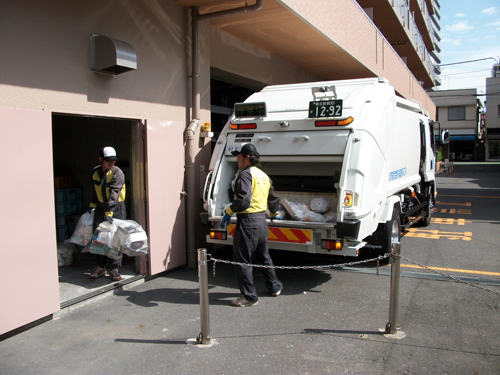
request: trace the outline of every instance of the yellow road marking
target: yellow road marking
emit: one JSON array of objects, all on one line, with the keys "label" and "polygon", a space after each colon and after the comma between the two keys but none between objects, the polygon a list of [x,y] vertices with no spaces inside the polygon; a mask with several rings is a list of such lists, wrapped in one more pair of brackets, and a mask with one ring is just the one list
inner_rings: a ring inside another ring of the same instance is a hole
[{"label": "yellow road marking", "polygon": [[462,226],[466,224],[464,223],[471,223],[471,221],[466,221],[466,220],[462,218],[458,219],[448,218],[440,218],[432,217],[431,219],[431,223],[436,224],[444,224],[451,225],[457,223],[455,224],[460,225]]},{"label": "yellow road marking", "polygon": [[440,197],[456,197],[473,198],[487,198],[500,199],[500,197],[492,196],[475,196],[465,195],[467,196],[459,195],[443,195],[439,194]]},{"label": "yellow road marking", "polygon": [[469,209],[449,209],[449,212],[448,209],[441,209],[440,212],[446,214],[447,212],[450,214],[456,214],[471,215],[471,210]]},{"label": "yellow road marking", "polygon": [[404,235],[406,237],[410,237],[432,239],[440,239],[441,237],[446,238],[450,240],[457,240],[470,241],[472,236],[472,232],[450,232],[435,230],[421,230],[413,228],[409,228]]},{"label": "yellow road marking", "polygon": [[448,205],[465,206],[470,207],[471,205],[471,203],[470,202],[462,203],[458,203],[446,202],[436,201],[436,205]]},{"label": "yellow road marking", "polygon": [[415,265],[404,264],[400,264],[400,267],[411,268],[425,269],[426,268],[437,271],[456,272],[461,273],[476,274],[494,276],[500,276],[500,273],[495,272],[477,271],[473,270],[455,269],[451,268],[433,267],[423,267]]}]

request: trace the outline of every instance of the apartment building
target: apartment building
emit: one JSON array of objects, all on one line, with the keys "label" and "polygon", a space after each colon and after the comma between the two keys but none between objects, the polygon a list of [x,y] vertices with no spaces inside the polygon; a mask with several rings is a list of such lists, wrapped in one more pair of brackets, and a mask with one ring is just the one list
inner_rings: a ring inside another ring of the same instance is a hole
[{"label": "apartment building", "polygon": [[[379,0],[373,1],[335,0],[107,0],[67,1],[3,0],[0,5],[2,20],[0,24],[0,119],[5,135],[1,140],[4,174],[10,183],[2,184],[1,204],[4,214],[0,225],[8,235],[0,252],[10,265],[2,272],[0,290],[0,335],[41,319],[49,319],[54,313],[106,290],[186,265],[195,266],[197,247],[204,247],[206,230],[198,220],[202,207],[201,193],[211,154],[212,134],[221,129],[234,104],[265,85],[369,77],[385,77],[402,97],[419,101],[431,118],[435,118],[435,106],[426,90],[440,83],[435,64],[439,62],[439,3],[435,0]],[[126,177],[128,218],[136,221],[148,231],[149,255],[128,259],[124,267],[125,280],[115,283],[101,279],[91,287],[88,283],[88,259],[78,252],[71,266],[57,267],[57,245],[70,235],[74,221],[88,206],[91,192],[90,171],[98,162],[98,150],[105,146],[114,146]],[[58,201],[60,190],[77,189],[80,193],[78,201]]]}]

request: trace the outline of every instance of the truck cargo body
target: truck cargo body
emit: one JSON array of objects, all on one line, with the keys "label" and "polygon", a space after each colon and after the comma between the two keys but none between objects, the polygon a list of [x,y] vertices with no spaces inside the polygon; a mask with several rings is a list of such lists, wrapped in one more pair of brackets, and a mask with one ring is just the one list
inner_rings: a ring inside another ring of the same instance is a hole
[{"label": "truck cargo body", "polygon": [[393,88],[383,79],[374,78],[289,85],[269,86],[251,96],[242,104],[238,104],[220,136],[213,153],[204,192],[206,212],[201,215],[212,229],[207,238],[208,243],[231,244],[236,217],[226,230],[219,227],[225,208],[231,201],[231,183],[238,169],[236,159],[230,152],[240,149],[246,143],[254,144],[261,156],[259,167],[272,179],[276,195],[288,202],[310,204],[314,198],[322,198],[327,201],[336,220],[331,222],[294,221],[289,213],[282,219],[269,222],[268,247],[276,249],[353,256],[358,256],[362,247],[380,255],[389,250],[392,242],[398,241],[401,230],[417,222],[428,226],[435,192],[434,159],[434,139],[432,121],[424,115],[418,103],[406,100],[396,95]]}]

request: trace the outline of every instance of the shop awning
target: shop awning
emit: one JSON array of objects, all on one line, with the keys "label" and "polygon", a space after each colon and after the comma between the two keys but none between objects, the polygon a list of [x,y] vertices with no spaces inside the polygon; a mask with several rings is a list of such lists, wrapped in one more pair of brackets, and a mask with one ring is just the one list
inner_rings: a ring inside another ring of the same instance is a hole
[{"label": "shop awning", "polygon": [[450,141],[473,141],[476,139],[475,135],[450,135]]}]

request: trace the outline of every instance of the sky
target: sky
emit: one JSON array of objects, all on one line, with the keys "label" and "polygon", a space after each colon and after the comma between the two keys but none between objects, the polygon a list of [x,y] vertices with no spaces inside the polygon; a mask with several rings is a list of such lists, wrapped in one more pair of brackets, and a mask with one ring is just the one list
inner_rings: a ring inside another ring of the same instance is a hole
[{"label": "sky", "polygon": [[[441,77],[442,85],[436,89],[446,90],[453,89],[477,88],[478,95],[486,93],[486,78],[491,76],[491,68],[500,58],[500,0],[437,0],[441,6],[441,66]],[[482,61],[446,66],[447,64],[474,60],[487,59]],[[478,96],[484,104],[485,96]]]}]

